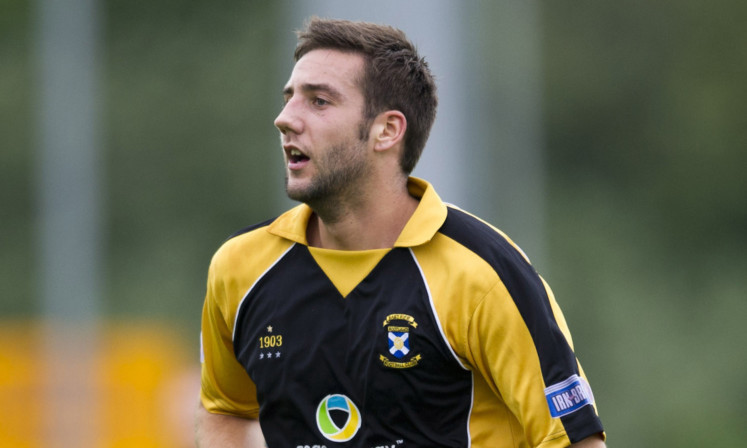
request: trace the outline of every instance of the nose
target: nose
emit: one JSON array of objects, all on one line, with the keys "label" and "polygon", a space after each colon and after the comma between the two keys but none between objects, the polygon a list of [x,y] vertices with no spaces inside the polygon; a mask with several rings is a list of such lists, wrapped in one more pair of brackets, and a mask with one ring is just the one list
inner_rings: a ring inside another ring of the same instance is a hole
[{"label": "nose", "polygon": [[298,133],[301,131],[301,122],[295,110],[295,102],[291,98],[284,106],[274,121],[275,126],[283,135],[289,132]]}]

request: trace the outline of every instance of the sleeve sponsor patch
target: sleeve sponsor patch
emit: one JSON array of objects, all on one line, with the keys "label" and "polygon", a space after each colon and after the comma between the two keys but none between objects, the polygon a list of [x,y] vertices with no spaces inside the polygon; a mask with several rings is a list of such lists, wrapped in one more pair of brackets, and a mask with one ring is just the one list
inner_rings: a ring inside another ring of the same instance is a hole
[{"label": "sleeve sponsor patch", "polygon": [[594,400],[590,386],[586,380],[574,374],[564,381],[550,386],[544,390],[546,398],[552,417],[556,418],[565,416],[574,412],[585,406],[593,404]]}]

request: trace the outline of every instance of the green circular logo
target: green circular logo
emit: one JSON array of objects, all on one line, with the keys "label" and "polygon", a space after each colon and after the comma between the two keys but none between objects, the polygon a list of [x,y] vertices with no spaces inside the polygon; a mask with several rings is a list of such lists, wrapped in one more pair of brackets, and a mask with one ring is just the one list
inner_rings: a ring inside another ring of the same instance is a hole
[{"label": "green circular logo", "polygon": [[[351,440],[356,434],[361,425],[361,416],[357,407],[347,396],[339,394],[327,395],[320,403],[317,409],[316,417],[318,428],[322,435],[329,440],[337,442],[343,442]],[[345,423],[340,425],[334,421],[341,421],[342,419],[332,419],[331,412],[339,412],[346,415]]]}]

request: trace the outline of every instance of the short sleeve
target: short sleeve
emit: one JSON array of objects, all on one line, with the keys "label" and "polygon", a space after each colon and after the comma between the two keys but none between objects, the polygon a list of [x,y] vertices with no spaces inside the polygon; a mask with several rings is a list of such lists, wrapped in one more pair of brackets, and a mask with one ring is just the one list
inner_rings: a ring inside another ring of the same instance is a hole
[{"label": "short sleeve", "polygon": [[565,321],[547,284],[532,271],[513,272],[512,277],[496,284],[475,310],[470,323],[468,339],[473,362],[493,391],[500,396],[519,422],[531,446],[550,447],[563,447],[596,433],[602,432],[601,423],[597,417],[591,390],[575,355]]},{"label": "short sleeve", "polygon": [[235,357],[233,346],[233,321],[227,317],[231,315],[228,311],[229,306],[224,287],[213,262],[209,272],[207,290],[202,316],[201,347],[201,389],[200,396],[202,404],[209,412],[258,419],[259,409],[256,397],[256,388],[247,373]]}]

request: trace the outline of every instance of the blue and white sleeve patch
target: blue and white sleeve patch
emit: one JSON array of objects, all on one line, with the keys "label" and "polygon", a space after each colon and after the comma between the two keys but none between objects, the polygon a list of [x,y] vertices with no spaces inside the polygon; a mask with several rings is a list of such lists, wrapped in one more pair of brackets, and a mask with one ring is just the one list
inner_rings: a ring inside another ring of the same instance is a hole
[{"label": "blue and white sleeve patch", "polygon": [[552,417],[562,417],[570,414],[588,405],[592,405],[594,401],[593,395],[590,386],[586,380],[574,374],[564,381],[550,386],[544,390],[546,398]]}]

